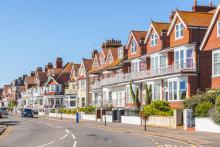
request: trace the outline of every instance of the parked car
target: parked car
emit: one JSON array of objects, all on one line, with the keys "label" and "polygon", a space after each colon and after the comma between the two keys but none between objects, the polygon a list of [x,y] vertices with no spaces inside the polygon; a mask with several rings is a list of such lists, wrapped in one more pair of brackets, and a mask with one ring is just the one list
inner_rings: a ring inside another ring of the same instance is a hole
[{"label": "parked car", "polygon": [[2,107],[1,106],[0,111],[2,114],[3,115],[8,115],[8,111],[7,108]]},{"label": "parked car", "polygon": [[32,117],[33,119],[33,113],[32,109],[27,108],[23,109],[23,110],[21,114],[21,117]]}]

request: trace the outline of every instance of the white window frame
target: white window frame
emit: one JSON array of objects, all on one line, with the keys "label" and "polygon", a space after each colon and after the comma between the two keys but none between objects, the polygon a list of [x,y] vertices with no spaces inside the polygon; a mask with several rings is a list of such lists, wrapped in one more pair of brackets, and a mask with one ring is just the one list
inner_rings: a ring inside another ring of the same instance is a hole
[{"label": "white window frame", "polygon": [[132,40],[131,45],[131,54],[136,54],[137,50],[137,45],[135,40]]},{"label": "white window frame", "polygon": [[[192,64],[196,63],[195,62],[195,57],[194,59],[195,52],[194,48],[190,47],[186,47],[188,48],[178,48],[174,50],[174,63],[176,66],[174,67],[180,66],[180,65],[185,68],[187,68],[188,64],[187,66],[187,59],[191,59],[187,57],[187,52],[188,50],[192,50],[192,58],[191,56],[192,60]],[[181,50],[183,53],[183,59],[180,59],[181,54]],[[176,52],[178,52],[178,60],[176,58]],[[178,65],[177,63],[178,62]]]},{"label": "white window frame", "polygon": [[124,54],[124,52],[123,47],[119,47],[121,48],[118,48],[118,58],[121,59],[123,58]]},{"label": "white window frame", "polygon": [[156,33],[152,33],[151,36],[151,47],[153,47],[157,45],[158,43],[158,38]]},{"label": "white window frame", "polygon": [[[185,81],[185,85],[186,95],[187,98],[188,87],[187,89],[188,85],[188,81],[187,78],[176,78],[172,79],[169,79],[165,82],[167,82],[168,97],[168,101],[172,101],[170,102],[174,101],[185,101],[183,100],[185,99],[181,100],[180,95],[180,82]],[[170,97],[170,83],[172,83],[172,89],[171,91],[172,97]],[[178,83],[177,84],[177,88],[178,89],[174,90],[174,82]],[[177,99],[175,100],[174,97],[174,91],[176,91],[177,97]]]},{"label": "white window frame", "polygon": [[220,37],[220,20],[218,21],[217,22],[217,37]]},{"label": "white window frame", "polygon": [[215,53],[216,54],[220,54],[220,48],[219,50],[213,51],[212,54],[212,75],[213,77],[218,76],[220,76],[220,73],[216,74],[215,73],[215,64],[218,64],[220,63],[220,58],[218,62],[217,60],[217,63],[215,63],[214,58]]},{"label": "white window frame", "polygon": [[[175,25],[175,38],[176,40],[181,39],[183,38],[184,34],[184,27],[183,23],[179,23]],[[177,36],[177,34],[178,34],[178,35]]]}]

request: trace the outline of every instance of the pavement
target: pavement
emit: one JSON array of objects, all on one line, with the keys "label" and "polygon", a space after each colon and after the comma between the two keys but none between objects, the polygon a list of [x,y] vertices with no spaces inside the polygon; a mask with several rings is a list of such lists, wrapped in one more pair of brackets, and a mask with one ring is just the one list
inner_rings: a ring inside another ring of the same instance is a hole
[{"label": "pavement", "polygon": [[[167,138],[149,135],[145,134],[145,135],[136,134],[132,132],[128,131],[124,132],[119,130],[114,130],[113,128],[109,129],[101,124],[92,122],[81,122],[78,124],[73,123],[73,120],[62,120],[46,118],[23,118],[16,116],[11,116],[3,121],[8,122],[13,122],[11,132],[7,134],[4,138],[0,138],[0,147],[62,147],[126,147],[185,147],[192,146],[190,144]],[[97,124],[99,126],[93,126]],[[110,124],[107,125],[110,127]]]},{"label": "pavement", "polygon": [[[107,123],[106,127],[103,122],[88,121],[84,120],[80,120],[80,121],[79,125],[84,126],[114,131],[119,132],[124,132],[124,133],[128,132],[134,134],[136,134],[142,136],[155,136],[173,140],[183,142],[189,145],[211,147],[219,147],[220,145],[220,141],[219,143],[220,138],[220,134],[216,133],[198,132],[190,131],[186,131],[178,129],[171,129],[155,127],[147,127],[147,131],[144,131],[144,126],[133,125],[117,123]],[[57,121],[66,122],[75,122],[74,120],[70,119],[64,119],[61,121],[60,118],[43,118],[45,119]]]}]

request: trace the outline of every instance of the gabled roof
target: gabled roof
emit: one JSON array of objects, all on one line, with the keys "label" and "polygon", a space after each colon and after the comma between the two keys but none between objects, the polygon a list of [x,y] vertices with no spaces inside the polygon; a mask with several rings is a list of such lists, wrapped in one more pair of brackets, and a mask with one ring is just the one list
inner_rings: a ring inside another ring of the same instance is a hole
[{"label": "gabled roof", "polygon": [[126,48],[128,48],[128,47],[130,43],[132,38],[134,38],[134,39],[138,46],[140,45],[140,41],[146,37],[147,32],[145,31],[133,31],[135,30],[131,31],[129,37]]},{"label": "gabled roof", "polygon": [[158,38],[162,36],[162,34],[164,31],[168,31],[169,27],[170,27],[170,23],[158,22],[153,22],[152,20],[152,22],[149,29],[145,39],[145,43],[150,36],[151,30],[155,30],[153,31],[157,34]]},{"label": "gabled roof", "polygon": [[27,76],[25,81],[26,83],[26,84],[30,85],[34,85],[35,83],[35,76]]},{"label": "gabled roof", "polygon": [[170,26],[167,34],[170,35],[171,32],[174,27],[175,24],[177,19],[181,19],[180,20],[183,24],[185,28],[192,27],[201,27],[208,28],[208,27],[213,16],[213,13],[206,13],[196,12],[180,11],[176,11],[173,19]]},{"label": "gabled roof", "polygon": [[200,49],[201,51],[203,49],[208,39],[208,38],[210,35],[214,27],[220,13],[220,5],[219,5],[216,10],[214,15],[212,19],[208,29],[205,35],[201,44]]},{"label": "gabled roof", "polygon": [[99,52],[97,55],[96,53],[93,59],[92,69],[93,68],[95,68],[94,65],[97,61],[98,65],[99,66],[100,66],[99,57]]},{"label": "gabled roof", "polygon": [[89,71],[92,67],[93,59],[87,59],[83,58],[83,61],[82,61],[84,65],[86,71]]}]

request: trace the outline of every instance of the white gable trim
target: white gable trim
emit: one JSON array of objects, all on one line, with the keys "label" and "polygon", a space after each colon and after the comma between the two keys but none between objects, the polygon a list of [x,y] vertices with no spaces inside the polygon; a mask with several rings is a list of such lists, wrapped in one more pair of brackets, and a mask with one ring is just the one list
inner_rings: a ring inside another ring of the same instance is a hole
[{"label": "white gable trim", "polygon": [[178,12],[177,10],[171,24],[167,33],[168,37],[170,35],[174,27],[175,23],[178,17],[180,20],[183,24],[186,29],[187,27],[187,26],[183,20],[178,13]]},{"label": "white gable trim", "polygon": [[159,38],[160,38],[158,33],[152,23],[147,33],[144,43],[146,43],[150,36],[152,30],[155,32],[159,40]]},{"label": "white gable trim", "polygon": [[113,60],[113,63],[115,59],[114,58],[112,54],[111,49],[109,49],[107,56],[106,62],[107,61],[110,59],[108,58],[109,56],[110,53]]},{"label": "white gable trim", "polygon": [[93,62],[92,68],[94,68],[95,61],[96,63],[97,61],[99,67],[100,65],[98,61],[97,55],[95,55]]},{"label": "white gable trim", "polygon": [[79,73],[81,76],[82,72],[81,74],[83,68],[86,73],[85,65],[84,67],[84,62],[83,60],[80,67],[80,72]]},{"label": "white gable trim", "polygon": [[216,11],[216,12],[213,17],[207,31],[203,40],[202,41],[201,45],[200,46],[200,50],[204,50],[203,49],[205,45],[212,30],[215,24],[215,20],[216,21],[218,16],[220,12],[220,5],[219,5]]},{"label": "white gable trim", "polygon": [[138,47],[139,45],[139,44],[134,36],[133,32],[130,32],[129,38],[126,46],[126,48],[127,50],[130,44],[132,38],[133,39],[134,39]]},{"label": "white gable trim", "polygon": [[54,80],[56,84],[60,84],[58,83],[57,82],[52,76],[49,76],[49,77],[45,85],[49,85],[47,84],[52,80]]}]

